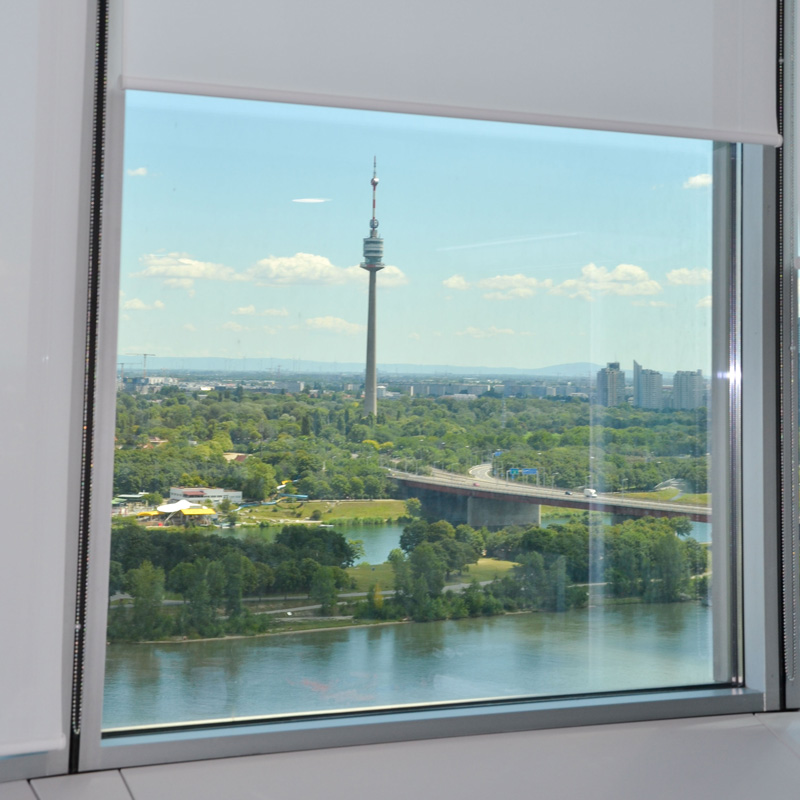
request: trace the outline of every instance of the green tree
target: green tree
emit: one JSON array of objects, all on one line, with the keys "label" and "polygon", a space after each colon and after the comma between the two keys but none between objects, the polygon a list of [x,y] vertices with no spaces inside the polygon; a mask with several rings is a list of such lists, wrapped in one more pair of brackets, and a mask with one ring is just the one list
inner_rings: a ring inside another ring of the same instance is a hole
[{"label": "green tree", "polygon": [[269,592],[275,582],[276,578],[274,570],[267,564],[257,561],[254,565],[256,575],[253,590],[259,599]]},{"label": "green tree", "polygon": [[673,602],[680,599],[682,593],[687,592],[688,582],[688,568],[683,544],[673,533],[665,533],[658,536],[652,546],[651,553],[652,564],[651,581],[648,587],[647,597],[655,602]]},{"label": "green tree", "polygon": [[313,576],[311,583],[310,595],[312,600],[316,603],[320,604],[320,614],[324,616],[330,616],[335,614],[337,609],[338,596],[333,572],[335,568],[323,566],[318,566]]},{"label": "green tree", "polygon": [[384,599],[378,581],[369,587],[366,597],[373,617],[381,618],[383,614]]},{"label": "green tree", "polygon": [[393,573],[393,579],[396,599],[408,614],[413,604],[413,579],[409,562],[401,549],[397,548],[391,551],[389,555],[388,560],[391,565]]},{"label": "green tree", "polygon": [[[409,557],[411,572],[415,580],[422,582],[428,594],[435,596],[440,594],[444,586],[446,571],[446,564],[433,545],[427,542],[423,542],[414,549]],[[417,593],[415,588],[415,598]]]},{"label": "green tree", "polygon": [[167,621],[162,608],[165,578],[163,569],[155,566],[149,561],[144,561],[141,566],[128,572],[125,578],[126,590],[133,598],[133,606],[130,621],[130,630],[135,639],[157,639],[162,637],[166,631]]},{"label": "green tree", "polygon": [[189,562],[181,562],[174,567],[168,574],[166,584],[168,589],[182,595],[185,601],[186,601],[196,579],[196,570],[194,565]]},{"label": "green tree", "polygon": [[125,584],[125,577],[121,562],[112,560],[110,563],[109,576],[109,596],[120,593],[123,589]]},{"label": "green tree", "polygon": [[417,497],[410,497],[405,502],[405,506],[407,515],[414,518],[422,516],[422,503]]}]

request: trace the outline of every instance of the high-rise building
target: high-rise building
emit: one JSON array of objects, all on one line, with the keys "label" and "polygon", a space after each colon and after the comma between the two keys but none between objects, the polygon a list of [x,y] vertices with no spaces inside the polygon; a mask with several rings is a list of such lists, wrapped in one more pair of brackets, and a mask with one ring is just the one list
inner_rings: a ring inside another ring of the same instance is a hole
[{"label": "high-rise building", "polygon": [[382,263],[383,253],[383,239],[378,236],[378,221],[376,217],[376,191],[379,180],[377,176],[376,158],[375,157],[373,175],[371,182],[372,188],[372,217],[370,221],[370,235],[363,240],[363,250],[364,260],[360,266],[369,272],[369,288],[366,361],[364,398],[364,411],[365,415],[377,416],[376,334],[376,278],[377,272],[386,266]]},{"label": "high-rise building", "polygon": [[660,411],[663,407],[663,378],[661,373],[654,370],[642,368],[638,362],[634,361],[633,390],[633,405],[640,408]]},{"label": "high-rise building", "polygon": [[706,405],[705,393],[705,381],[702,374],[702,370],[692,371],[679,371],[675,373],[673,381],[673,408],[681,410],[693,410]]},{"label": "high-rise building", "polygon": [[619,362],[608,362],[607,367],[598,371],[597,376],[597,399],[600,405],[607,406],[615,406],[624,403],[624,393],[625,381],[624,374],[620,369]]}]

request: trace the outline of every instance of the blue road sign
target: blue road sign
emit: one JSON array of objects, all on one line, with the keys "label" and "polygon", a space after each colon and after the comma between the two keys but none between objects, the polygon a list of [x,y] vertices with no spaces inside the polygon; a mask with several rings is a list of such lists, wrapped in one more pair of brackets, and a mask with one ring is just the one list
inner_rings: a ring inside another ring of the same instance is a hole
[{"label": "blue road sign", "polygon": [[511,475],[519,475],[520,471],[520,469],[516,468],[510,468],[507,472]]},{"label": "blue road sign", "polygon": [[538,469],[536,468],[523,468],[521,471],[523,475],[534,475],[538,474]]}]

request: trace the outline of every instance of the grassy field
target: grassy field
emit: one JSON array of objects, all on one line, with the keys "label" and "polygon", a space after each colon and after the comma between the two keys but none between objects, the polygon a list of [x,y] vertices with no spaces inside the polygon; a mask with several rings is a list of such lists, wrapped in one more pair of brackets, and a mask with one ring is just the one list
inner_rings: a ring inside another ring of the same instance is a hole
[{"label": "grassy field", "polygon": [[[354,519],[366,517],[371,518],[394,519],[406,515],[405,503],[401,500],[383,499],[376,500],[326,501],[319,505],[328,507],[323,509],[323,522],[327,519]],[[309,517],[313,512],[313,507],[308,510]]]},{"label": "grassy field", "polygon": [[673,502],[681,504],[696,505],[710,505],[710,493],[694,494],[680,494],[679,490],[673,487],[651,492],[626,492],[623,496],[632,499],[652,500],[662,502]]},{"label": "grassy field", "polygon": [[[357,588],[352,591],[368,591],[371,585],[377,582],[382,590],[390,590],[394,588],[392,567],[387,563],[377,565],[364,564],[346,569],[348,574],[355,579]],[[469,565],[469,570],[461,575],[452,576],[447,582],[451,584],[469,582],[473,580],[486,581],[501,577],[514,566],[514,562],[485,558],[480,558],[478,563]]]},{"label": "grassy field", "polygon": [[623,496],[627,498],[639,500],[651,500],[659,502],[669,502],[680,493],[678,489],[671,487],[666,489],[650,492],[625,492]]},{"label": "grassy field", "polygon": [[239,513],[240,522],[276,522],[280,520],[299,521],[310,520],[315,511],[320,511],[321,517],[320,522],[327,522],[333,519],[340,520],[354,520],[366,518],[372,519],[393,520],[406,514],[405,501],[389,499],[370,500],[337,501],[331,500],[307,501],[293,508],[288,505],[260,506],[242,509]]},{"label": "grassy field", "polygon": [[701,494],[685,494],[675,500],[676,503],[682,503],[692,505],[701,505],[708,506],[711,502],[711,497],[710,493],[703,493]]},{"label": "grassy field", "polygon": [[389,590],[394,588],[393,575],[393,571],[391,567],[387,562],[379,565],[362,564],[357,566],[348,568],[346,571],[351,577],[355,579],[356,587],[353,591],[366,592],[373,584],[377,583],[382,590]]},{"label": "grassy field", "polygon": [[554,518],[561,519],[567,519],[574,518],[579,519],[587,512],[582,509],[573,509],[542,505],[541,508],[542,519],[550,519]]},{"label": "grassy field", "polygon": [[491,580],[501,577],[512,568],[516,564],[514,562],[496,559],[486,558],[481,558],[477,563],[469,565],[469,572],[465,573],[464,580],[471,580],[475,579],[479,581]]}]

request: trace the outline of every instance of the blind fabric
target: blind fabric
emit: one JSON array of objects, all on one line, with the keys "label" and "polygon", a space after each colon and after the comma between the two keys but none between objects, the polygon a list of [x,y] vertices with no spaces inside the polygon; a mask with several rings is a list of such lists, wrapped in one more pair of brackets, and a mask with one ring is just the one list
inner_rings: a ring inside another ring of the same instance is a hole
[{"label": "blind fabric", "polygon": [[87,41],[89,0],[28,0],[4,4],[0,38],[0,105],[5,111],[0,129],[0,277],[2,281],[0,339],[3,343],[3,378],[0,394],[2,413],[0,483],[4,489],[5,511],[0,543],[0,757],[63,750],[68,726],[65,691],[71,676],[72,613],[65,603],[67,575],[75,575],[74,557],[70,557],[77,518],[76,504],[80,478],[83,342],[85,338],[86,230],[86,102],[92,50]]},{"label": "blind fabric", "polygon": [[125,0],[123,87],[384,110],[393,110],[778,145],[775,93],[776,11],[774,0],[673,0],[663,3],[634,0],[575,0],[567,4],[544,0],[318,0]]}]

